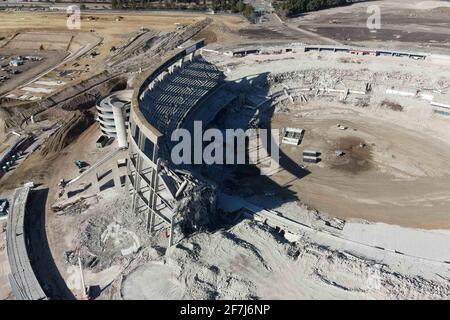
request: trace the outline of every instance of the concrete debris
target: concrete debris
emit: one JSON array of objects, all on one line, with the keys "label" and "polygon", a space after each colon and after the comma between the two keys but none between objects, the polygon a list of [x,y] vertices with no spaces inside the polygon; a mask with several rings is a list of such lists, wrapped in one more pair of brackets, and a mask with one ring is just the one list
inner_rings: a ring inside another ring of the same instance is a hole
[{"label": "concrete debris", "polygon": [[216,207],[217,197],[215,188],[205,183],[198,182],[195,184],[189,184],[185,189],[184,196],[177,204],[175,210],[175,216],[177,221],[180,221],[179,227],[184,235],[188,235],[203,230],[210,230],[216,226],[217,218],[217,214]]},{"label": "concrete debris", "polygon": [[92,202],[86,199],[81,198],[73,202],[65,204],[54,205],[52,206],[52,210],[57,211],[58,216],[59,215],[78,215],[87,210]]},{"label": "concrete debris", "polygon": [[335,156],[338,157],[340,157],[344,155],[345,153],[341,150],[336,150],[335,152]]},{"label": "concrete debris", "polygon": [[148,30],[142,30],[139,34],[134,37],[124,46],[115,50],[114,55],[110,60],[108,64],[115,72],[135,72],[141,69],[148,68],[159,59],[154,57],[160,57],[172,49],[182,44],[208,26],[213,21],[209,17],[201,20],[175,32],[165,33],[158,33]]},{"label": "concrete debris", "polygon": [[[385,73],[373,72],[368,69],[357,70],[329,68],[325,69],[310,69],[280,73],[273,73],[268,75],[267,80],[271,93],[276,99],[276,113],[289,111],[290,104],[284,101],[307,103],[312,99],[327,99],[339,101],[344,104],[348,102],[360,107],[369,107],[371,96],[380,101],[390,92],[398,93],[413,97],[418,97],[430,101],[434,100],[434,95],[426,93],[426,91],[442,94],[449,84],[448,80],[442,78],[434,79],[432,85],[427,85],[431,79],[425,79],[409,73],[400,73],[389,72]],[[392,105],[397,103],[381,103],[380,105],[399,112],[402,108]],[[392,90],[394,84],[404,91]]]},{"label": "concrete debris", "polygon": [[129,195],[125,193],[119,197],[109,198],[103,198],[98,202],[95,197],[78,200],[73,203],[56,205],[53,207],[58,208],[63,212],[60,214],[78,214],[82,211],[80,222],[73,241],[73,249],[64,253],[65,261],[70,264],[77,265],[77,251],[80,256],[83,267],[98,272],[106,269],[112,265],[117,264],[121,265],[129,263],[142,248],[150,246],[157,243],[164,237],[163,234],[164,229],[158,228],[154,237],[149,237],[144,214],[134,215],[130,207],[130,202]]},{"label": "concrete debris", "polygon": [[[245,220],[226,231],[218,231],[211,234],[199,233],[168,249],[162,260],[145,262],[122,278],[120,294],[123,299],[269,299],[308,298],[313,294],[322,298],[343,298],[368,299],[379,298],[400,299],[407,298],[411,299],[430,298],[441,299],[448,296],[449,285],[426,276],[413,275],[375,261],[317,243],[313,240],[304,237],[295,243],[290,243],[272,229],[254,222]],[[289,264],[289,272],[285,271]]]}]

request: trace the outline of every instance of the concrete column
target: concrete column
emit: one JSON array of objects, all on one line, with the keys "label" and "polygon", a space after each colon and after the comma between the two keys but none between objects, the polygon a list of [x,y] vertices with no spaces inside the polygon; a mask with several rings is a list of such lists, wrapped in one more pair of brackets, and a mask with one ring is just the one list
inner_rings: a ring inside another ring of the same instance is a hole
[{"label": "concrete column", "polygon": [[173,215],[170,220],[169,238],[169,242],[168,247],[171,247],[174,243],[174,238],[173,240],[174,234],[174,229],[173,231],[174,226]]},{"label": "concrete column", "polygon": [[[136,205],[139,200],[138,199],[138,195],[136,194],[140,189],[140,176],[138,173],[141,169],[141,157],[137,151],[136,156],[136,161],[134,177],[134,188],[132,200],[132,213],[136,215],[137,215],[137,212]],[[143,144],[143,135],[141,131],[139,129],[139,133],[136,138],[137,141],[136,141],[138,149],[141,149]]]},{"label": "concrete column", "polygon": [[150,234],[153,235],[155,226],[155,220],[156,216],[153,212],[149,213],[151,214],[150,221]]},{"label": "concrete column", "polygon": [[128,143],[127,139],[126,128],[125,122],[124,111],[121,106],[114,106],[112,103],[111,105],[113,113],[116,130],[118,144],[119,148],[123,149],[128,147]]},{"label": "concrete column", "polygon": [[111,170],[112,170],[113,180],[115,185],[115,189],[119,191],[121,188],[121,184],[120,175],[121,177],[120,171],[117,165],[117,163],[114,163]]}]

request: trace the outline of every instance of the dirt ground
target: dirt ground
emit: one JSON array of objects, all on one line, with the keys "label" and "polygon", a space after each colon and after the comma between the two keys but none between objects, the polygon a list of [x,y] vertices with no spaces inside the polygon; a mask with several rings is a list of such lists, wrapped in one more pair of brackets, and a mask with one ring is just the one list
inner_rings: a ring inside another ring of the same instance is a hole
[{"label": "dirt ground", "polygon": [[[418,0],[405,2],[400,0],[387,0],[383,1],[358,3],[350,6],[325,10],[306,14],[288,21],[317,34],[348,44],[358,43],[362,45],[369,46],[408,48],[420,48],[425,51],[434,50],[447,53],[450,49],[448,45],[450,36],[449,29],[450,23],[448,18],[450,11],[450,7],[448,3],[441,1],[422,1]],[[381,30],[369,30],[366,25],[367,20],[370,15],[367,11],[368,6],[378,5],[381,15]],[[408,43],[407,47],[402,45]]]},{"label": "dirt ground", "polygon": [[[41,183],[48,187],[48,195],[45,204],[46,218],[46,235],[51,253],[54,260],[55,265],[63,278],[67,280],[72,273],[79,277],[78,273],[72,269],[68,269],[63,259],[63,252],[69,248],[67,244],[72,242],[76,228],[73,228],[74,222],[74,217],[58,217],[51,207],[57,198],[59,190],[58,183],[61,178],[70,179],[75,177],[79,174],[77,169],[73,163],[76,160],[82,160],[92,164],[94,163],[114,148],[116,142],[106,148],[98,149],[95,146],[95,142],[100,134],[100,131],[97,122],[86,130],[70,145],[61,151],[59,156],[45,161],[51,173],[44,176]],[[33,162],[31,165],[37,166],[40,162]],[[79,292],[74,292],[74,294],[79,294]]]},{"label": "dirt ground", "polygon": [[[32,50],[44,49],[47,55],[73,54],[66,63],[53,70],[49,69],[61,62],[61,57],[46,59],[39,70],[23,73],[2,84],[0,94],[8,92],[17,86],[45,71],[50,70],[41,80],[50,82],[61,81],[63,85],[46,87],[41,84],[32,86],[51,90],[51,94],[89,78],[107,68],[106,63],[113,47],[118,48],[124,45],[144,28],[152,30],[155,34],[176,31],[176,24],[189,25],[208,17],[213,18],[213,23],[193,39],[205,38],[209,43],[222,43],[241,40],[236,30],[249,24],[245,19],[239,16],[213,16],[204,14],[155,12],[147,13],[87,13],[81,15],[81,30],[69,30],[66,25],[67,15],[62,12],[0,12],[0,19],[3,23],[0,27],[0,37],[4,38],[0,43],[1,49],[18,52],[25,49]],[[35,92],[32,97],[43,98],[50,94]],[[26,93],[16,89],[13,93],[16,97]],[[96,53],[93,58],[87,53]]]},{"label": "dirt ground", "polygon": [[[308,205],[333,216],[345,218],[361,218],[366,220],[426,229],[449,229],[448,208],[450,204],[450,195],[445,191],[450,189],[448,177],[450,173],[446,165],[450,156],[450,148],[428,137],[392,125],[338,105],[334,104],[335,111],[330,110],[330,104],[325,108],[319,103],[311,103],[300,111],[276,115],[273,121],[273,128],[300,127],[306,130],[303,141],[299,147],[282,145],[281,150],[296,162],[301,162],[302,150],[320,150],[322,162],[318,164],[304,164],[312,173],[298,180],[287,172],[280,172],[273,179],[283,188],[287,188],[297,194],[300,200]],[[340,157],[335,155],[335,150],[342,150],[345,154]],[[337,129],[337,124],[348,126],[347,130]]]},{"label": "dirt ground", "polygon": [[445,280],[447,273],[444,266],[436,267],[418,260],[408,261],[401,256],[386,263],[375,260],[364,258],[365,255],[344,247],[338,240],[329,246],[321,245],[308,235],[304,235],[294,243],[290,243],[278,233],[264,226],[245,219],[230,228],[212,233],[200,233],[168,249],[164,257],[151,259],[117,280],[120,284],[120,298],[127,299],[296,299],[447,299],[449,287]]},{"label": "dirt ground", "polygon": [[[7,38],[16,33],[33,31],[64,32],[63,34],[91,33],[90,31],[103,39],[102,43],[96,50],[99,55],[96,59],[100,60],[108,55],[112,46],[118,46],[124,43],[129,38],[131,34],[135,33],[142,28],[148,28],[154,30],[163,32],[168,31],[175,31],[177,22],[183,25],[194,23],[204,18],[205,14],[175,13],[88,13],[81,15],[81,29],[72,31],[68,30],[66,25],[67,17],[65,13],[17,12],[0,12],[0,19],[3,23],[0,27],[0,35]],[[242,18],[232,17],[219,17],[217,18],[213,17],[216,21],[229,27],[237,22],[243,22]],[[16,23],[21,20],[20,27]],[[123,18],[118,21],[119,16]],[[45,41],[49,41],[48,37]]]},{"label": "dirt ground", "polygon": [[[155,13],[87,13],[81,15],[81,31],[85,31],[89,32],[92,28],[97,33],[105,38],[105,42],[110,43],[119,40],[120,36],[138,30],[142,27],[158,30],[175,30],[175,23],[188,24],[200,20],[202,15],[201,14],[169,13]],[[0,31],[3,36],[7,36],[14,33],[30,31],[55,31],[68,30],[66,25],[67,19],[66,13],[58,12],[1,12],[0,16],[3,22]],[[119,21],[115,21],[119,16],[123,18]]]},{"label": "dirt ground", "polygon": [[[0,96],[22,84],[29,79],[34,77],[58,63],[61,62],[66,55],[66,53],[61,51],[40,51],[21,49],[8,49],[0,48],[0,56],[6,56],[11,57],[31,55],[42,57],[43,61],[28,61],[22,66],[14,67],[15,71],[19,69],[20,73],[16,75],[7,75],[6,72],[0,71],[0,75],[6,75],[11,79],[1,82],[0,90]],[[26,94],[26,92],[22,90],[21,94]],[[4,60],[3,62],[8,60]]]},{"label": "dirt ground", "polygon": [[241,41],[238,31],[242,28],[246,28],[249,24],[247,20],[240,16],[221,16],[219,15],[210,17],[213,18],[213,22],[206,28],[193,38],[196,39],[205,38],[208,44],[216,46],[222,46],[223,44],[237,42]]}]

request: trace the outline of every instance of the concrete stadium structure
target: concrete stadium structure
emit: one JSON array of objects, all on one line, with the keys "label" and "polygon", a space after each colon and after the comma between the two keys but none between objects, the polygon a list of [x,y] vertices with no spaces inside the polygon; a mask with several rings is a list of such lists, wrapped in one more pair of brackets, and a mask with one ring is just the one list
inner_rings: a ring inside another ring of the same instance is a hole
[{"label": "concrete stadium structure", "polygon": [[145,214],[147,221],[147,228],[152,234],[157,219],[170,226],[169,246],[175,242],[173,233],[175,209],[187,182],[170,168],[170,136],[173,131],[181,126],[197,107],[208,98],[209,93],[220,86],[224,80],[224,76],[222,72],[202,58],[197,49],[204,45],[202,40],[189,47],[178,52],[145,75],[133,96],[132,100],[130,118],[128,176],[127,183],[132,196],[132,210],[137,214]]},{"label": "concrete stadium structure", "polygon": [[[205,126],[212,121],[219,111],[238,97],[227,85],[224,74],[214,65],[202,58],[200,49],[204,44],[203,39],[185,48],[181,48],[171,56],[143,75],[132,95],[126,139],[118,137],[126,130],[120,131],[117,124],[125,122],[114,113],[114,109],[127,110],[127,105],[122,102],[130,97],[130,91],[118,91],[99,101],[97,108],[102,132],[125,142],[119,142],[119,148],[111,152],[80,175],[64,184],[64,194],[69,198],[88,190],[99,192],[112,186],[118,189],[125,187],[130,193],[132,200],[132,210],[136,216],[141,215],[146,224],[147,230],[152,234],[155,230],[155,226],[169,226],[169,246],[174,243],[173,228],[185,218],[174,217],[179,213],[186,215],[178,206],[182,200],[192,195],[187,189],[204,184],[202,178],[194,177],[193,173],[188,170],[182,173],[170,161],[170,151],[173,145],[170,139],[172,132],[179,127],[192,131],[193,122],[200,120]],[[196,217],[190,219],[193,225],[202,225],[204,217]]]},{"label": "concrete stadium structure", "polygon": [[96,107],[98,115],[97,119],[100,124],[101,132],[108,136],[117,138],[118,142],[120,148],[127,148],[127,143],[126,130],[128,126],[131,99],[133,92],[132,90],[120,90],[122,91],[117,91],[98,101]]},{"label": "concrete stadium structure", "polygon": [[[76,194],[92,185],[97,192],[103,190],[112,174],[115,188],[125,187],[130,193],[132,200],[132,210],[137,216],[142,215],[148,231],[152,234],[157,226],[165,225],[169,227],[169,245],[174,244],[173,230],[178,221],[177,214],[178,206],[187,195],[184,191],[189,179],[185,176],[194,173],[188,170],[181,174],[179,168],[171,164],[170,153],[173,143],[170,139],[172,132],[179,127],[192,132],[194,121],[201,121],[205,128],[222,109],[234,101],[238,106],[244,103],[238,93],[238,89],[257,81],[258,76],[250,76],[234,81],[225,81],[225,75],[215,66],[201,57],[202,40],[186,48],[182,48],[143,75],[134,91],[119,91],[100,101],[97,107],[103,134],[117,135],[116,122],[124,122],[114,114],[114,103],[118,104],[116,109],[129,110],[124,99],[131,99],[128,130],[125,141],[119,144],[121,150],[114,151],[78,177],[67,183],[68,194]],[[292,46],[282,50],[267,48],[267,52],[283,53],[297,51],[312,51],[321,47],[310,47],[306,50],[304,46]],[[286,97],[286,89],[275,93],[256,104],[260,105],[268,101]],[[122,176],[121,167],[126,156],[126,179]],[[290,90],[288,96],[297,92]],[[341,52],[333,49],[332,52]],[[344,51],[350,53],[349,49]]]}]

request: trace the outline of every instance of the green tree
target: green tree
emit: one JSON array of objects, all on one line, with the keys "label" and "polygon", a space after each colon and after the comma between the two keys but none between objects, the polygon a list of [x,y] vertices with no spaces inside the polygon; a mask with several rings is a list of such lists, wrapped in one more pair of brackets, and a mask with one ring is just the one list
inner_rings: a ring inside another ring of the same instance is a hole
[{"label": "green tree", "polygon": [[346,0],[286,0],[282,8],[283,8],[288,16],[307,12],[320,10],[334,7],[347,5],[350,3]]},{"label": "green tree", "polygon": [[244,18],[245,16],[248,20],[252,20],[252,19],[254,15],[254,8],[250,5],[245,5],[243,12]]},{"label": "green tree", "polygon": [[244,4],[243,0],[239,0],[236,4],[237,13],[238,12],[243,12],[245,8],[245,4]]}]

